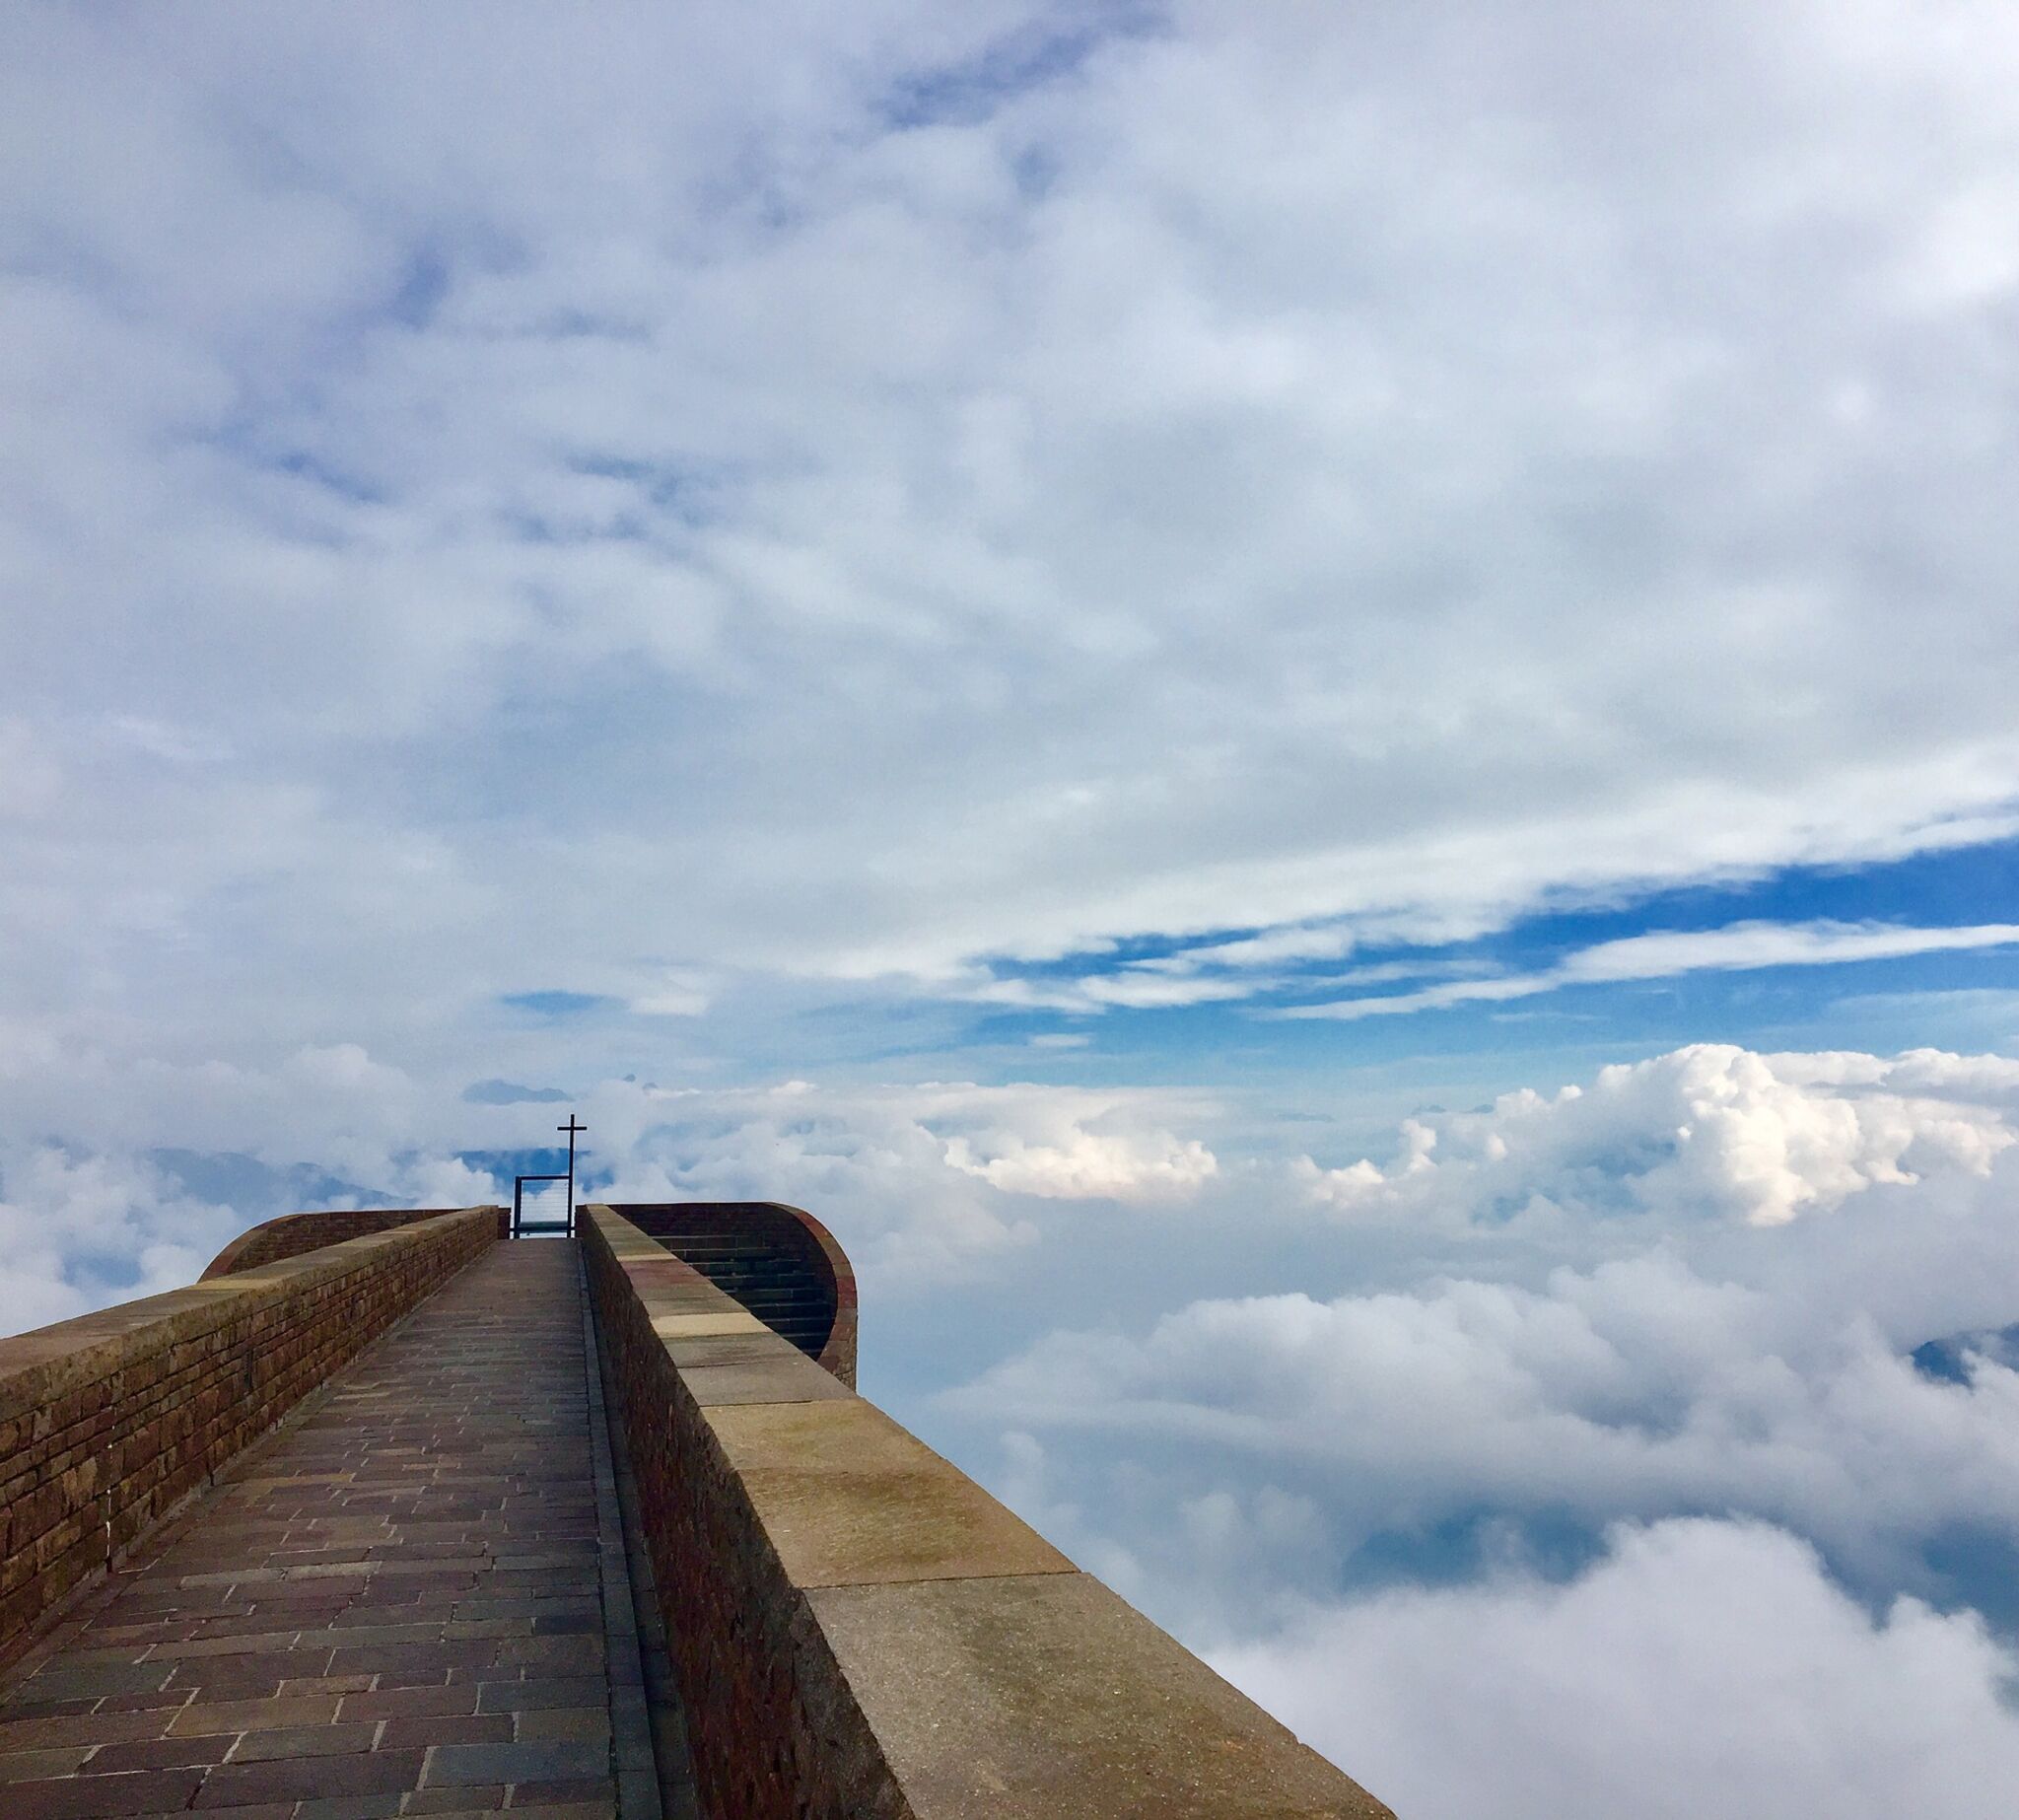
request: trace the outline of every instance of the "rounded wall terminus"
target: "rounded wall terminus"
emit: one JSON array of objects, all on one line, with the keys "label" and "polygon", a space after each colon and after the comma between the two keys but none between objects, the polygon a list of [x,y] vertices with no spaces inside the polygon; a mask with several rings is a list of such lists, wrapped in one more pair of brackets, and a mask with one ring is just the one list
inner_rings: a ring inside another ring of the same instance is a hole
[{"label": "rounded wall terminus", "polygon": [[851,1388],[856,1382],[858,1310],[855,1275],[846,1255],[823,1224],[802,1209],[776,1202],[690,1202],[656,1204],[603,1204],[692,1267]]}]

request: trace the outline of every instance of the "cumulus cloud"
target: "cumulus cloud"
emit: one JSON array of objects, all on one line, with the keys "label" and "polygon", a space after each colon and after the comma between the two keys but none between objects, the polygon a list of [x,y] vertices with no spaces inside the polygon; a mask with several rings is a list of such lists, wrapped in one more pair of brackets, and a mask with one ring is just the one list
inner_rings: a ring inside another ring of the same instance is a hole
[{"label": "cumulus cloud", "polygon": [[1367,1160],[1322,1170],[1306,1156],[1294,1167],[1308,1194],[1343,1213],[1381,1206],[1469,1220],[1540,1217],[1563,1211],[1736,1218],[1767,1226],[1839,1206],[1848,1196],[1879,1183],[1911,1183],[1926,1172],[1984,1176],[1994,1158],[2019,1140],[2019,1065],[1999,1056],[1969,1058],[1920,1051],[1892,1059],[1845,1055],[1761,1055],[1729,1045],[1698,1045],[1642,1062],[1603,1068],[1588,1087],[1572,1084],[1550,1097],[1525,1088],[1502,1096],[1481,1113],[1427,1114],[1404,1123],[1401,1153],[1386,1168]]},{"label": "cumulus cloud", "polygon": [[[1793,1524],[1864,1574],[1902,1574],[1915,1547],[1953,1525],[2009,1534],[2019,1484],[2019,1374],[1980,1354],[1961,1384],[1927,1377],[1861,1312],[1796,1313],[1752,1287],[1706,1277],[1659,1252],[1579,1273],[1561,1269],[1541,1292],[1469,1279],[1323,1303],[1300,1295],[1195,1303],[1159,1319],[1146,1335],[1055,1334],[948,1398],[958,1411],[995,1414],[1026,1430],[1135,1435],[1195,1497],[1204,1486],[1269,1484],[1311,1500],[1343,1557],[1384,1534],[1423,1534],[1480,1508],[1587,1524],[1673,1511],[1742,1509]],[[1199,1456],[1190,1468],[1169,1465],[1186,1450]]]},{"label": "cumulus cloud", "polygon": [[610,1199],[772,1198],[804,1203],[832,1225],[853,1257],[878,1286],[900,1291],[971,1273],[989,1257],[1036,1242],[1045,1203],[1126,1202],[1152,1207],[1186,1200],[1217,1171],[1217,1159],[1199,1139],[1174,1137],[1164,1121],[1205,1111],[1191,1096],[1026,1085],[989,1087],[957,1083],[858,1089],[792,1082],[746,1089],[659,1088],[607,1084],[589,1097],[589,1118],[619,1156]]},{"label": "cumulus cloud", "polygon": [[[1973,1606],[2010,1627],[2009,1575],[2019,1554],[2019,1382],[2006,1330],[2019,1316],[2019,1149],[2010,1144],[2019,1063],[1932,1052],[1774,1056],[1702,1047],[1604,1072],[1578,1091],[1509,1095],[1484,1113],[1413,1119],[1396,1162],[1305,1176],[1306,1187],[1354,1209],[1329,1268],[1344,1277],[1378,1263],[1385,1287],[1197,1298],[1151,1319],[1064,1326],[982,1370],[939,1404],[960,1431],[1018,1435],[1002,1483],[1071,1548],[1268,1692],[1306,1688],[1280,1712],[1321,1733],[1345,1764],[1398,1803],[1414,1788],[1431,1811],[1479,1811],[1465,1792],[1497,1762],[1514,1781],[1493,1811],[1621,1812],[1615,1779],[1642,1774],[1639,1730],[1684,1691],[1665,1635],[1705,1625],[1695,1676],[1709,1737],[1750,1715],[1763,1752],[1807,1701],[1821,1738],[1860,1728],[1865,1682],[1809,1682],[1793,1659],[1767,1666],[1743,1656],[1744,1611],[1709,1597],[1655,1616],[1580,1687],[1525,1681],[1529,1651],[1637,1600],[1688,1599],[1672,1559],[1709,1575],[1721,1546],[1764,1565],[1820,1627],[1812,1658],[1862,1662],[1872,1689],[1924,1643],[1994,1695],[2005,1668]],[[1355,1730],[1364,1681],[1392,1641],[1427,1677],[1373,1711],[1372,1733]],[[1837,1770],[1796,1753],[1785,1799],[1742,1811],[1828,1812]],[[1455,1638],[1476,1620],[1483,1654],[1432,1687],[1430,1637]],[[1904,1764],[1935,1702],[1883,1746]],[[1977,1749],[2005,1749],[2002,1730],[1969,1721]],[[1742,1651],[1713,1681],[1720,1633]],[[1506,1692],[1473,1712],[1470,1690],[1491,1681]],[[1442,1757],[1419,1725],[1452,1734]],[[1364,1752],[1393,1723],[1396,1750]],[[1752,1674],[1791,1677],[1773,1696]],[[1304,1253],[1306,1282],[1329,1267]]]},{"label": "cumulus cloud", "polygon": [[764,1198],[803,1203],[833,1225],[874,1294],[902,1296],[973,1275],[991,1259],[1036,1244],[1042,1228],[1121,1205],[1149,1212],[1190,1202],[1217,1174],[1218,1158],[1201,1139],[1172,1130],[1211,1117],[1211,1101],[1183,1092],[939,1083],[865,1087],[791,1080],[764,1086],[704,1088],[606,1079],[572,1094],[493,1077],[466,1086],[393,1068],[352,1044],[301,1049],[265,1071],[223,1064],[131,1063],[19,1030],[0,1053],[13,1120],[0,1135],[0,1193],[24,1265],[0,1296],[0,1328],[11,1330],[192,1278],[230,1235],[260,1219],[308,1206],[478,1204],[509,1197],[512,1158],[549,1138],[553,1117],[528,1111],[566,1102],[582,1111],[591,1129],[583,1159],[592,1193],[609,1199]]},{"label": "cumulus cloud", "polygon": [[0,1284],[0,1331],[10,1333],[69,1318],[114,1299],[178,1288],[194,1280],[215,1250],[241,1227],[230,1211],[187,1195],[142,1157],[70,1155],[54,1147],[38,1147],[9,1158],[0,1182],[0,1253],[8,1262]]},{"label": "cumulus cloud", "polygon": [[1216,1666],[1407,1814],[1426,1820],[1611,1820],[1727,1814],[1785,1820],[1824,1814],[1870,1820],[1906,1813],[1983,1820],[2005,1814],[2019,1770],[2019,1721],[2007,1698],[2019,1657],[1970,1613],[1942,1614],[1905,1597],[1874,1616],[1845,1595],[1799,1539],[1765,1525],[1674,1519],[1612,1531],[1604,1559],[1565,1584],[1507,1571],[1481,1585],[1435,1590],[1413,1588],[1306,1612],[1278,1638],[1215,1652]]},{"label": "cumulus cloud", "polygon": [[947,1163],[1007,1191],[1059,1199],[1104,1198],[1151,1201],[1185,1197],[1218,1172],[1218,1158],[1197,1139],[1178,1140],[1166,1131],[1128,1129],[1128,1121],[1104,1117],[1089,1125],[1071,1099],[1062,1099],[1037,1137],[997,1126],[974,1136],[955,1134],[944,1142]]}]

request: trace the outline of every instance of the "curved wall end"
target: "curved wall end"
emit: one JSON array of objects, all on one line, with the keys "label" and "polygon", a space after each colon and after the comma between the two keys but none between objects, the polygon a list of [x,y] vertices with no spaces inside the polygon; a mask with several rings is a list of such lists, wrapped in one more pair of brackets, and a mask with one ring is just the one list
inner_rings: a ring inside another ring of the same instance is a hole
[{"label": "curved wall end", "polygon": [[855,1274],[847,1256],[824,1224],[803,1209],[777,1202],[693,1202],[610,1205],[608,1209],[689,1264],[795,1344],[852,1390],[857,1380],[858,1300]]}]

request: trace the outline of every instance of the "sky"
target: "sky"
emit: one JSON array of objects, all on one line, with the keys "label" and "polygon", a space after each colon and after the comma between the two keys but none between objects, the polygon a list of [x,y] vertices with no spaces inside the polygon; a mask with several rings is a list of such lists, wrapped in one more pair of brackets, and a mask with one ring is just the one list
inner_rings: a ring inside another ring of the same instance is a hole
[{"label": "sky", "polygon": [[579,1112],[591,1192],[616,1200],[775,1197],[817,1212],[859,1265],[864,1388],[1409,1817],[1999,1815],[2019,1763],[2019,25],[1980,0],[1710,0],[1692,8],[994,0],[389,7],[9,7],[0,43],[0,1332],[185,1283],[243,1226],[297,1207],[488,1202]]}]

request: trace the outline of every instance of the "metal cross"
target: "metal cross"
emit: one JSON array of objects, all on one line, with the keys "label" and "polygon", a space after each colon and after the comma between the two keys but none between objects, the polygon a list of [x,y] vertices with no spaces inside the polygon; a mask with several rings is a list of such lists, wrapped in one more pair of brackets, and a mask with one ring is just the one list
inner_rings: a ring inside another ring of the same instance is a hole
[{"label": "metal cross", "polygon": [[586,1132],[588,1127],[578,1122],[572,1110],[567,1125],[556,1128],[557,1132],[566,1132],[569,1140],[569,1156],[567,1176],[568,1186],[568,1204],[567,1215],[569,1229],[572,1233],[575,1208],[574,1198],[574,1184],[577,1136]]}]

